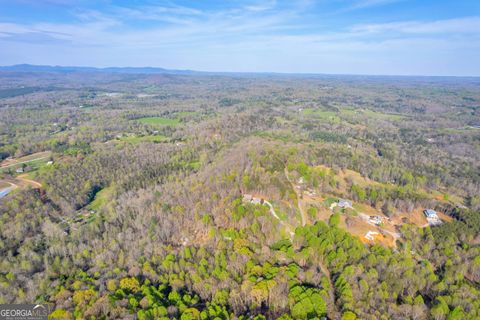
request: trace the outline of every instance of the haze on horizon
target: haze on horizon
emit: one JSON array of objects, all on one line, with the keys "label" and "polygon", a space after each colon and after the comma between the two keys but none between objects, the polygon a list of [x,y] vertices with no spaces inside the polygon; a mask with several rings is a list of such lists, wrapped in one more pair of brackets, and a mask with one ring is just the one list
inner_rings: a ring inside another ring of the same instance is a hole
[{"label": "haze on horizon", "polygon": [[380,0],[286,1],[180,1],[176,0],[164,1],[23,0],[15,2],[0,0],[0,65],[28,64],[106,67],[115,66],[142,67],[146,66],[207,71],[311,73],[415,75],[480,76],[480,1],[471,0],[449,1]]}]

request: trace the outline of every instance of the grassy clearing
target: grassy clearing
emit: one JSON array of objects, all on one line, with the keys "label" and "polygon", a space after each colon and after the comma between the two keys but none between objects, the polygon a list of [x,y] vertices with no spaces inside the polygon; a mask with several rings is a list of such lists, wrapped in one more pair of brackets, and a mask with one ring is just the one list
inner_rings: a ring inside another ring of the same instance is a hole
[{"label": "grassy clearing", "polygon": [[23,174],[23,178],[24,177],[27,179],[34,180],[38,177],[39,171],[40,170],[34,170],[36,171],[31,171]]},{"label": "grassy clearing", "polygon": [[465,127],[451,128],[441,128],[437,129],[438,132],[446,134],[465,133],[471,132],[480,131],[480,128],[469,126],[463,126]]},{"label": "grassy clearing", "polygon": [[361,212],[367,214],[376,215],[378,214],[378,210],[368,205],[361,203],[353,203],[353,207],[357,212]]},{"label": "grassy clearing", "polygon": [[[361,186],[361,187],[365,188],[369,186],[378,186],[382,185],[384,186],[388,186],[387,184],[381,183],[362,176],[360,173],[352,170],[346,169],[340,171],[337,175],[337,177],[341,179],[340,182],[342,186],[346,186],[348,185],[347,181],[350,181],[357,185]],[[347,191],[343,189],[342,189],[342,191]]]},{"label": "grassy clearing", "polygon": [[113,187],[107,187],[103,189],[96,193],[94,200],[88,205],[88,209],[97,211],[101,208],[106,204],[107,204],[113,191]]},{"label": "grassy clearing", "polygon": [[337,123],[341,122],[341,118],[338,116],[337,112],[331,111],[325,111],[320,109],[308,108],[302,111],[304,115],[314,117],[321,120],[330,121],[336,123]]},{"label": "grassy clearing", "polygon": [[175,126],[181,123],[179,119],[175,119],[159,117],[144,117],[146,118],[142,118],[136,119],[136,120],[143,124],[151,125],[156,126]]},{"label": "grassy clearing", "polygon": [[15,159],[20,162],[25,161],[33,160],[35,159],[47,157],[51,156],[51,151],[43,151],[45,152],[40,152],[29,155],[22,157]]},{"label": "grassy clearing", "polygon": [[3,181],[0,181],[0,190],[3,189],[11,187],[12,186],[8,183]]},{"label": "grassy clearing", "polygon": [[396,121],[401,120],[405,118],[405,116],[399,114],[387,113],[383,113],[370,110],[365,110],[364,113],[367,117],[382,119]]},{"label": "grassy clearing", "polygon": [[193,169],[194,170],[198,170],[200,167],[201,166],[201,162],[197,160],[193,160],[195,161],[191,161],[189,164],[189,167]]},{"label": "grassy clearing", "polygon": [[395,121],[405,119],[405,116],[400,114],[388,113],[384,113],[371,110],[367,109],[354,109],[348,108],[346,109],[341,109],[341,114],[346,116],[353,117],[361,117],[386,120]]},{"label": "grassy clearing", "polygon": [[280,220],[285,222],[286,220],[287,222],[288,216],[285,212],[281,211],[276,211],[276,213]]},{"label": "grassy clearing", "polygon": [[152,93],[157,94],[161,89],[161,87],[154,85],[149,85],[151,86],[146,86],[148,87],[143,88],[143,92],[148,93]]},{"label": "grassy clearing", "polygon": [[323,203],[324,203],[325,206],[329,207],[334,203],[338,201],[338,199],[336,198],[328,197],[330,198],[326,198]]},{"label": "grassy clearing", "polygon": [[190,111],[178,111],[180,112],[176,112],[175,115],[178,118],[189,116],[193,116],[198,114],[198,112]]},{"label": "grassy clearing", "polygon": [[147,135],[145,136],[128,136],[122,137],[118,139],[120,141],[129,143],[134,144],[138,144],[143,142],[147,142],[160,143],[168,141],[169,139],[168,137],[161,135]]},{"label": "grassy clearing", "polygon": [[24,162],[28,163],[29,161],[38,160],[50,157],[51,155],[51,151],[43,151],[45,152],[40,152],[32,154],[17,158],[13,159],[7,159],[1,162],[1,167],[8,166],[13,166],[20,163]]},{"label": "grassy clearing", "polygon": [[[49,157],[45,159],[30,160],[28,163],[25,163],[26,167],[26,171],[27,169],[29,174],[40,169],[47,167],[47,162],[49,161]],[[5,168],[0,168],[0,173],[4,173],[3,172],[15,174],[16,169],[21,168],[23,164],[19,163]]]}]

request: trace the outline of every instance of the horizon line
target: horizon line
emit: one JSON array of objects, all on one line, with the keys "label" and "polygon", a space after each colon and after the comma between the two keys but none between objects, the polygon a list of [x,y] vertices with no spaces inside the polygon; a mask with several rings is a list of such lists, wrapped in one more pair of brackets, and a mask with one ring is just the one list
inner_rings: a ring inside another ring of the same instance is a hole
[{"label": "horizon line", "polygon": [[[341,76],[374,77],[406,77],[431,78],[480,78],[480,75],[437,75],[415,74],[374,74],[352,73],[332,73],[310,72],[289,72],[267,71],[213,71],[190,69],[167,68],[156,66],[102,66],[76,65],[60,65],[40,64],[18,63],[19,64],[7,65],[0,65],[0,71],[3,72],[7,71],[18,72],[61,72],[59,71],[34,70],[34,68],[41,68],[41,67],[54,69],[56,68],[71,69],[94,69],[92,70],[64,70],[63,73],[72,72],[89,72],[100,71],[108,72],[108,69],[128,69],[133,70],[150,69],[158,71],[154,73],[139,72],[136,74],[161,74],[161,71],[168,72],[176,72],[193,73],[189,75],[199,74],[222,75],[230,75],[234,74],[245,75],[256,75],[301,76]],[[15,68],[20,68],[22,67],[32,67],[32,70],[13,70]],[[114,73],[124,74],[127,73],[120,70]],[[4,70],[12,68],[12,70]]]}]

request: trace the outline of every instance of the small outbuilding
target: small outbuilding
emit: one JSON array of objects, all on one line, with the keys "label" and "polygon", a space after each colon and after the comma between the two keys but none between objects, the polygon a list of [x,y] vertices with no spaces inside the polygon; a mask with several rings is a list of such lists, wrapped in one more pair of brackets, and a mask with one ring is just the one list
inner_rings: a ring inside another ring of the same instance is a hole
[{"label": "small outbuilding", "polygon": [[368,231],[365,235],[365,237],[366,239],[371,241],[375,240],[375,237],[380,234],[379,233],[374,231]]},{"label": "small outbuilding", "polygon": [[263,198],[259,198],[249,194],[244,194],[243,197],[243,202],[246,203],[258,204],[262,204],[264,203],[264,199]]},{"label": "small outbuilding", "polygon": [[379,216],[370,216],[369,219],[370,222],[376,224],[376,225],[380,225],[383,221],[381,217]]},{"label": "small outbuilding", "polygon": [[432,209],[428,209],[424,210],[424,213],[427,219],[438,219],[438,216],[436,211]]},{"label": "small outbuilding", "polygon": [[352,202],[348,201],[349,200],[340,199],[338,202],[338,206],[342,208],[351,208],[352,206]]}]

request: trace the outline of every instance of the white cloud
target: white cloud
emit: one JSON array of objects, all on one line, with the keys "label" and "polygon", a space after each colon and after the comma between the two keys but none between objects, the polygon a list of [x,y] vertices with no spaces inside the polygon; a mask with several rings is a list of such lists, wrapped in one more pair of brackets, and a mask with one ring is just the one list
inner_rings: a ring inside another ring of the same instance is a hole
[{"label": "white cloud", "polygon": [[[132,8],[113,6],[107,11],[100,12],[91,10],[74,11],[77,20],[69,23],[0,23],[0,59],[4,64],[21,62],[79,65],[111,66],[115,65],[152,66],[220,71],[253,71],[357,73],[432,74],[480,74],[480,66],[472,56],[480,50],[480,17],[470,17],[432,21],[398,21],[389,23],[346,26],[332,31],[305,19],[305,10],[312,2],[300,1],[286,7],[272,1],[263,2],[257,1],[246,6],[228,7],[211,11],[173,5]],[[379,5],[388,1],[365,0],[362,5]],[[145,27],[132,24],[130,20],[148,22]]]},{"label": "white cloud", "polygon": [[371,7],[380,6],[386,5],[402,1],[405,1],[403,0],[356,0],[355,2],[354,0],[350,7],[348,7],[348,10],[362,9]]},{"label": "white cloud", "polygon": [[367,24],[354,26],[351,30],[354,32],[378,33],[385,32],[396,32],[416,34],[452,33],[473,33],[480,34],[480,17],[466,17],[464,18],[440,20],[427,22],[417,21],[396,22],[380,24]]},{"label": "white cloud", "polygon": [[250,11],[259,12],[269,10],[275,8],[276,4],[277,6],[277,1],[275,0],[270,0],[266,1],[262,1],[252,4],[247,5],[244,7],[245,9]]}]

